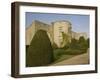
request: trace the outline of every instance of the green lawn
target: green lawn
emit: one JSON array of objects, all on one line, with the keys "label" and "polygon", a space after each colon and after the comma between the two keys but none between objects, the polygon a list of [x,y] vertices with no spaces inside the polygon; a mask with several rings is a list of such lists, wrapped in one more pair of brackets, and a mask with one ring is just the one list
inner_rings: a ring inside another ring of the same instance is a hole
[{"label": "green lawn", "polygon": [[66,49],[68,50],[62,49],[54,49],[54,54],[53,52],[54,56],[54,62],[50,64],[54,64],[64,60],[66,60],[75,56],[78,55],[85,53],[84,50],[72,49],[74,50],[70,49]]},{"label": "green lawn", "polygon": [[51,64],[54,64],[64,60],[66,60],[75,56],[77,55],[63,55],[59,57],[60,58],[56,60]]}]

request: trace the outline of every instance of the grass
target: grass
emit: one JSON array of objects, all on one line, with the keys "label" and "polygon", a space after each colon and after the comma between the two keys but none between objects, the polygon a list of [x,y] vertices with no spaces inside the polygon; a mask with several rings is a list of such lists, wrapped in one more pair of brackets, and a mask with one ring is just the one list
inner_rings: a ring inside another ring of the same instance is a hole
[{"label": "grass", "polygon": [[74,56],[82,54],[86,52],[85,50],[73,49],[74,50],[70,49],[65,49],[67,50],[63,49],[54,49],[54,60],[53,64],[54,64],[61,61],[74,57]]},{"label": "grass", "polygon": [[51,64],[54,64],[60,62],[64,60],[66,60],[75,56],[77,55],[63,55],[59,57],[60,58],[56,60]]}]

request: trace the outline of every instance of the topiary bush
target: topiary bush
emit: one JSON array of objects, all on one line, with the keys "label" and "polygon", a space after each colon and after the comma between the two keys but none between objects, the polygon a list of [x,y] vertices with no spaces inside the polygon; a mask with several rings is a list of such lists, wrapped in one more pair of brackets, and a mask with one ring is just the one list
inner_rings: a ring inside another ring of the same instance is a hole
[{"label": "topiary bush", "polygon": [[26,53],[29,47],[29,45],[26,45]]},{"label": "topiary bush", "polygon": [[38,30],[34,36],[28,49],[26,56],[26,67],[42,66],[45,66],[53,62],[54,60],[53,53],[53,49],[51,45],[51,43],[47,34],[46,31],[42,30]]}]

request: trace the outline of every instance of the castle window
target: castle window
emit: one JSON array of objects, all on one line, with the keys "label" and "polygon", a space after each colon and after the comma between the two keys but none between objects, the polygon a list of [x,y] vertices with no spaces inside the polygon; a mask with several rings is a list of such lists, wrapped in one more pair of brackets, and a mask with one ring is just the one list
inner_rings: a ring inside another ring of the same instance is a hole
[{"label": "castle window", "polygon": [[62,31],[63,33],[61,25],[59,28],[59,32],[61,33]]}]

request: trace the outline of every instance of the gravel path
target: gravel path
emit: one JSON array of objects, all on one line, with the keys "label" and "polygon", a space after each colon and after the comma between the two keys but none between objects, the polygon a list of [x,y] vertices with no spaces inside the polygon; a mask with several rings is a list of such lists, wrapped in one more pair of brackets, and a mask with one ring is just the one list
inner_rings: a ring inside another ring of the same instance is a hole
[{"label": "gravel path", "polygon": [[89,52],[82,54],[71,58],[66,60],[64,60],[60,62],[53,64],[54,66],[61,65],[69,65],[82,64],[89,64]]}]

